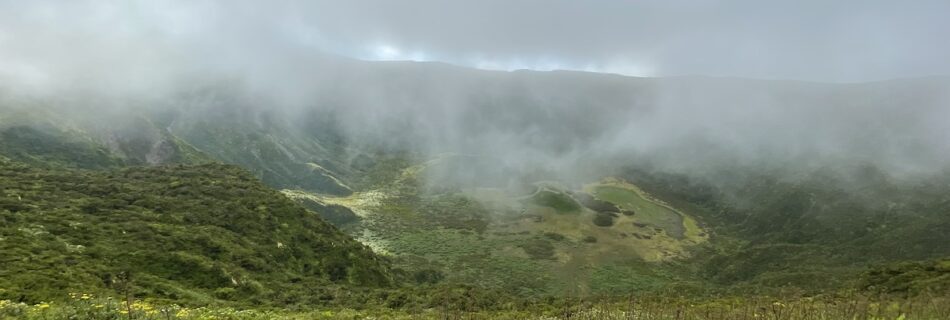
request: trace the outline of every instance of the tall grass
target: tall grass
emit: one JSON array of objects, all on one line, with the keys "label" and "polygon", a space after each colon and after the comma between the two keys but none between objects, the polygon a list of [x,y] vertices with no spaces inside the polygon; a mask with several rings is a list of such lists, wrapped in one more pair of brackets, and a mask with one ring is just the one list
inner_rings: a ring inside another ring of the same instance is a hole
[{"label": "tall grass", "polygon": [[280,310],[241,310],[225,307],[207,307],[191,308],[174,305],[153,304],[146,301],[135,301],[130,304],[122,299],[93,297],[87,294],[73,294],[63,301],[30,305],[8,301],[0,301],[0,319],[46,320],[61,319],[118,320],[128,319],[151,320],[204,320],[208,319],[227,320],[298,319],[428,319],[451,320],[554,319],[577,320],[613,319],[672,320],[875,320],[950,319],[950,297],[926,295],[913,298],[858,296],[833,296],[784,299],[775,299],[761,296],[706,299],[693,299],[662,297],[632,297],[622,300],[607,300],[540,303],[528,306],[513,307],[509,310],[462,311],[443,308],[409,310],[378,308],[294,311]]}]

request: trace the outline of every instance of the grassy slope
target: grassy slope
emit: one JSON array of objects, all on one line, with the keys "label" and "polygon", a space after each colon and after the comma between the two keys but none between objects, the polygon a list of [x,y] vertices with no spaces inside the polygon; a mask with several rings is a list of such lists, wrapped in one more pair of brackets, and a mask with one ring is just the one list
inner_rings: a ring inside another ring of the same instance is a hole
[{"label": "grassy slope", "polygon": [[158,126],[146,117],[136,115],[119,117],[104,115],[78,114],[69,110],[65,111],[53,109],[48,106],[25,103],[21,105],[0,105],[0,154],[17,161],[40,167],[51,168],[109,169],[129,165],[196,164],[213,162],[209,156]]},{"label": "grassy slope", "polygon": [[30,301],[54,299],[68,292],[103,292],[116,287],[126,273],[131,276],[134,291],[138,294],[195,304],[223,301],[283,304],[316,299],[333,299],[333,295],[319,292],[341,285],[368,286],[388,286],[394,282],[386,263],[366,248],[277,192],[266,187],[241,168],[217,164],[125,169],[98,172],[67,169],[42,169],[3,159],[0,165],[0,248],[3,267],[0,271],[0,298]]},{"label": "grassy slope", "polygon": [[794,179],[778,179],[773,175],[746,168],[744,174],[726,173],[735,179],[730,187],[718,186],[681,176],[631,171],[626,176],[654,194],[673,200],[673,204],[694,213],[714,233],[712,245],[704,248],[689,263],[714,284],[731,286],[739,292],[767,291],[779,287],[795,287],[810,290],[831,290],[858,285],[862,273],[870,266],[909,260],[924,260],[950,256],[950,225],[950,191],[947,174],[908,182],[890,178],[872,168],[859,166],[849,174],[847,168],[830,168]]},{"label": "grassy slope", "polygon": [[306,130],[272,115],[263,115],[256,111],[227,106],[221,108],[173,114],[168,128],[173,134],[218,160],[241,166],[252,172],[266,184],[276,188],[304,189],[313,192],[337,195],[347,195],[353,192],[345,181],[341,180],[350,169],[337,158],[344,156],[346,151],[339,142],[329,137],[328,133],[310,134]]},{"label": "grassy slope", "polygon": [[106,148],[88,139],[84,139],[79,136],[53,128],[39,128],[31,126],[11,126],[9,127],[0,127],[0,154],[22,162],[40,166],[68,167],[92,169],[101,169],[117,167],[123,163],[122,159],[116,157]]},{"label": "grassy slope", "polygon": [[[446,282],[509,290],[523,296],[619,294],[666,289],[672,283],[689,284],[696,280],[676,261],[690,254],[687,249],[707,240],[690,216],[665,207],[668,212],[679,217],[681,236],[675,237],[653,229],[658,222],[619,214],[613,226],[598,226],[593,221],[599,213],[581,206],[571,195],[554,184],[542,184],[534,194],[514,197],[504,190],[491,188],[457,189],[428,186],[434,191],[420,189],[418,179],[430,166],[439,164],[439,159],[421,165],[405,167],[400,174],[390,174],[393,180],[375,185],[376,189],[356,193],[347,197],[322,196],[298,190],[284,192],[302,203],[322,203],[349,207],[361,218],[360,223],[343,225],[346,231],[376,250],[393,256],[398,265],[417,272],[432,270],[444,274]],[[616,183],[609,185],[638,195],[634,185]],[[657,206],[652,198],[643,198],[642,203]],[[646,221],[648,225],[642,227],[635,225],[635,221]]]},{"label": "grassy slope", "polygon": [[[628,177],[649,190],[621,180],[607,180],[585,186],[581,191],[570,192],[546,184],[531,196],[513,196],[508,191],[491,188],[457,189],[436,187],[421,191],[415,177],[426,170],[426,165],[408,166],[389,183],[346,197],[313,196],[301,191],[287,192],[314,201],[351,207],[363,221],[345,226],[347,231],[378,251],[393,255],[400,265],[410,270],[435,269],[445,274],[445,281],[512,290],[524,295],[563,294],[569,295],[616,294],[678,288],[697,292],[727,290],[773,292],[783,287],[794,287],[813,292],[855,287],[864,269],[877,263],[946,256],[946,233],[940,231],[947,224],[944,189],[940,179],[914,186],[869,183],[859,192],[846,192],[835,189],[836,183],[805,180],[793,184],[761,178],[753,179],[742,194],[751,200],[743,207],[702,183],[658,175]],[[634,214],[613,214],[609,228],[591,222],[599,215],[570,198],[582,199],[585,193]],[[885,217],[876,203],[902,202]],[[889,190],[891,199],[881,198],[879,190]],[[808,211],[812,202],[819,201],[818,211]],[[670,187],[688,187],[685,191],[671,192]]]}]

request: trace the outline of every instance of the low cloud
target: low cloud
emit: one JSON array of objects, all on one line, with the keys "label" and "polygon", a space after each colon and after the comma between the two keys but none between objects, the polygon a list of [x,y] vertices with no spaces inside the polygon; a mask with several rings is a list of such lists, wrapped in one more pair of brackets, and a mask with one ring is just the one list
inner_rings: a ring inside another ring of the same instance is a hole
[{"label": "low cloud", "polygon": [[[488,156],[517,172],[540,170],[567,179],[583,179],[640,161],[672,171],[694,173],[724,164],[808,168],[836,163],[869,162],[895,173],[943,171],[950,156],[948,79],[939,77],[850,84],[701,77],[641,78],[579,72],[484,71],[454,66],[442,62],[492,69],[567,69],[657,75],[695,74],[836,81],[863,81],[950,72],[950,47],[935,39],[947,25],[939,16],[947,3],[923,1],[897,6],[882,2],[799,2],[772,8],[754,1],[706,2],[690,5],[644,2],[635,5],[610,2],[484,1],[462,4],[435,1],[281,2],[270,5],[254,2],[41,2],[0,2],[0,55],[0,86],[5,94],[41,97],[64,107],[136,112],[146,108],[189,108],[205,104],[249,107],[295,119],[302,113],[332,114],[340,130],[356,144],[375,144],[407,149],[433,157],[444,152]],[[430,63],[360,61],[352,58],[426,60]],[[194,92],[215,91],[215,100]]]}]

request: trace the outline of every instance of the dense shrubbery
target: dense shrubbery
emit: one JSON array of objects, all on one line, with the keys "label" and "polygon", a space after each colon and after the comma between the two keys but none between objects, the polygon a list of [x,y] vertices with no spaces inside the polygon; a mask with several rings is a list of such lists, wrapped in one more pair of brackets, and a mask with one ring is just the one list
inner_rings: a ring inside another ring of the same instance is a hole
[{"label": "dense shrubbery", "polygon": [[344,285],[382,287],[393,285],[394,277],[386,262],[366,248],[277,192],[264,186],[241,168],[218,164],[125,169],[100,172],[36,168],[5,160],[0,163],[0,250],[3,254],[0,272],[0,299],[31,302],[53,299],[65,292],[106,292],[115,288],[119,274],[129,277],[133,294],[197,304],[221,300],[269,304],[301,303],[314,298],[314,289]]},{"label": "dense shrubbery", "polygon": [[598,212],[594,217],[592,221],[593,224],[602,227],[610,227],[614,225],[614,219],[616,218],[616,214],[611,212]]},{"label": "dense shrubbery", "polygon": [[460,230],[464,230],[481,233],[487,229],[489,217],[485,215],[486,211],[481,204],[471,199],[462,196],[452,195],[442,195],[436,196],[432,199],[421,204],[418,209],[418,213],[425,219],[424,223],[433,228],[440,227]]},{"label": "dense shrubbery", "polygon": [[676,207],[691,213],[716,234],[706,250],[698,250],[693,263],[700,266],[698,271],[714,282],[723,285],[738,285],[736,290],[766,290],[775,286],[794,286],[818,291],[854,285],[868,265],[909,260],[933,259],[950,256],[950,213],[950,172],[934,175],[925,179],[903,180],[893,178],[870,166],[855,166],[851,168],[827,168],[793,178],[780,179],[775,172],[763,172],[753,168],[743,168],[743,174],[727,171],[721,173],[724,178],[714,182],[684,176],[632,170],[628,172],[627,178]]},{"label": "dense shrubbery", "polygon": [[311,199],[304,198],[296,200],[303,206],[319,214],[323,219],[332,224],[339,227],[360,221],[360,217],[357,215],[350,209],[344,206],[332,204],[322,204]]},{"label": "dense shrubbery", "polygon": [[901,262],[877,267],[863,273],[859,286],[866,291],[894,294],[916,295],[925,294],[950,294],[950,258],[936,260],[912,262]]}]

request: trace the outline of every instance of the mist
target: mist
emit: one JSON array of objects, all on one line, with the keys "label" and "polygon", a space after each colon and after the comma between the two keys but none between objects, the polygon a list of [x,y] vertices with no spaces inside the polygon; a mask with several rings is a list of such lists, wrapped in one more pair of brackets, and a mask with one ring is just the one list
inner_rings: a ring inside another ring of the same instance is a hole
[{"label": "mist", "polygon": [[[702,176],[724,167],[747,166],[794,173],[843,164],[871,164],[895,176],[925,175],[946,170],[950,164],[950,77],[925,75],[947,74],[949,47],[920,33],[945,23],[930,18],[939,1],[888,13],[889,3],[860,3],[860,16],[848,13],[849,6],[836,5],[813,26],[797,28],[789,24],[776,25],[786,39],[769,39],[742,26],[762,18],[763,7],[740,1],[728,2],[730,7],[749,6],[739,25],[717,15],[701,18],[693,7],[652,3],[628,12],[633,18],[647,11],[681,19],[695,17],[728,35],[723,43],[712,42],[694,31],[685,32],[660,19],[642,22],[656,32],[642,48],[615,44],[624,39],[645,40],[645,33],[577,18],[574,30],[552,30],[545,38],[534,28],[516,29],[517,22],[533,25],[568,14],[573,5],[553,5],[554,11],[516,16],[494,1],[476,9],[503,22],[476,32],[471,20],[448,24],[447,29],[410,23],[409,9],[428,6],[449,18],[460,13],[437,11],[442,5],[415,1],[377,21],[390,4],[362,2],[358,5],[285,2],[270,6],[252,3],[42,2],[1,4],[0,19],[0,91],[6,103],[90,117],[106,128],[115,116],[174,111],[181,117],[212,117],[229,109],[252,117],[263,114],[301,128],[315,116],[333,117],[331,123],[353,150],[380,148],[409,151],[429,160],[448,153],[490,158],[492,165],[475,166],[463,177],[443,172],[433,179],[501,179],[539,171],[546,178],[583,182],[615,173],[622,167],[640,165],[663,171]],[[882,15],[886,18],[876,28],[859,32],[853,27],[832,27],[829,21],[862,21]],[[366,56],[364,47],[378,48],[382,38],[394,48],[390,55]],[[789,10],[806,17],[818,4],[810,3]],[[783,50],[813,45],[821,50],[803,55]],[[495,28],[519,30],[492,43]],[[599,2],[584,10],[619,9]],[[608,33],[588,41],[579,40],[600,30]],[[739,52],[719,46],[741,43]],[[847,38],[860,45],[850,46],[837,42]],[[632,70],[652,70],[634,78]]]}]

